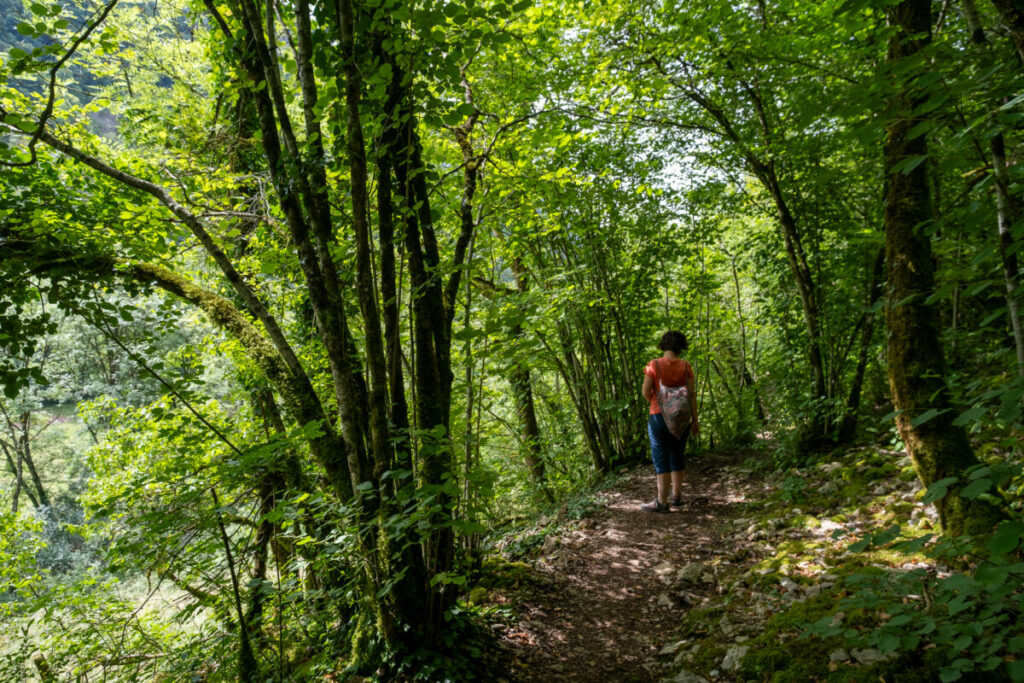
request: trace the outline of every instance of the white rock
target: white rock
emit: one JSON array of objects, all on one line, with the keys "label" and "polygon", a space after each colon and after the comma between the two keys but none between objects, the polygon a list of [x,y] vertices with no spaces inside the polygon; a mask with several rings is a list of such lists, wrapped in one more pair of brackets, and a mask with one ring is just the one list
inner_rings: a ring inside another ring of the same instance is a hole
[{"label": "white rock", "polygon": [[666,645],[659,651],[659,656],[665,656],[673,654],[678,651],[680,647],[688,641],[679,641],[675,643]]},{"label": "white rock", "polygon": [[672,604],[671,600],[666,593],[660,593],[657,598],[657,602],[658,606],[666,607],[670,607]]},{"label": "white rock", "polygon": [[661,582],[667,584],[671,583],[672,579],[671,575],[675,569],[674,565],[668,562],[663,562],[663,563],[656,565],[653,569],[654,574],[658,577]]},{"label": "white rock", "polygon": [[723,669],[730,672],[738,670],[742,659],[749,650],[749,646],[741,645],[733,645],[728,648],[725,656],[722,661],[721,665]]},{"label": "white rock", "polygon": [[841,524],[828,519],[820,521],[820,529],[823,533],[830,534],[835,531],[844,528]]},{"label": "white rock", "polygon": [[709,683],[707,679],[694,673],[684,670],[678,673],[674,678],[664,679],[663,683]]},{"label": "white rock", "polygon": [[845,649],[841,648],[832,652],[829,657],[830,662],[844,662],[849,661],[850,657],[849,652]]},{"label": "white rock", "polygon": [[879,650],[872,648],[866,649],[853,649],[851,653],[854,659],[859,663],[863,665],[869,665],[896,658],[898,655],[894,652],[882,654]]},{"label": "white rock", "polygon": [[711,581],[713,581],[714,575],[713,571],[706,565],[699,563],[693,563],[682,568],[678,571],[675,579],[677,583],[686,583],[693,584],[708,580],[706,578],[710,573]]}]

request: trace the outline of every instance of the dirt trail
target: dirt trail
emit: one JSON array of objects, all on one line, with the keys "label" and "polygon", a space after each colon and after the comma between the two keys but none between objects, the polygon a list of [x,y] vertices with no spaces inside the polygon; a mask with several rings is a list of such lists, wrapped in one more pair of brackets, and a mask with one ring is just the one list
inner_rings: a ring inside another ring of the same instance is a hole
[{"label": "dirt trail", "polygon": [[743,495],[717,476],[719,462],[705,461],[692,468],[683,490],[684,507],[663,515],[639,510],[640,504],[653,498],[653,473],[639,468],[613,489],[603,492],[604,509],[583,521],[580,529],[567,535],[560,546],[537,563],[537,570],[551,579],[546,588],[536,591],[527,602],[516,605],[520,620],[506,628],[502,636],[510,661],[509,669],[495,677],[511,681],[585,681],[602,682],[657,681],[669,674],[661,669],[658,653],[664,645],[673,641],[677,625],[688,607],[670,601],[660,576],[695,562],[706,562],[719,555],[730,555],[734,549],[722,547],[715,533]]}]

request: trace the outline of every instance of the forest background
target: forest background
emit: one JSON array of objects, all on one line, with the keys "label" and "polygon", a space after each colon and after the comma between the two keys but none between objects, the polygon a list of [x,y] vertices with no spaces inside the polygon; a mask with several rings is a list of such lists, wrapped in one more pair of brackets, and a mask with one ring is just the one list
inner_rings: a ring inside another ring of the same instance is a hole
[{"label": "forest background", "polygon": [[[1024,357],[1019,271],[1024,14],[1009,0],[724,2],[300,0],[46,2],[2,0],[0,87],[0,341],[3,346],[0,442],[8,474],[0,489],[0,580],[4,621],[0,679],[102,674],[115,681],[204,672],[213,680],[286,680],[341,671],[432,677],[471,669],[470,633],[489,616],[463,599],[499,540],[522,522],[553,511],[600,478],[647,459],[640,374],[662,330],[679,327],[689,335],[703,429],[695,449],[763,445],[762,467],[778,471],[812,464],[829,451],[857,443],[908,453],[953,546],[929,545],[998,570],[967,593],[979,603],[1020,600],[1022,410]],[[1021,635],[1009,628],[977,664],[1020,679]]]}]

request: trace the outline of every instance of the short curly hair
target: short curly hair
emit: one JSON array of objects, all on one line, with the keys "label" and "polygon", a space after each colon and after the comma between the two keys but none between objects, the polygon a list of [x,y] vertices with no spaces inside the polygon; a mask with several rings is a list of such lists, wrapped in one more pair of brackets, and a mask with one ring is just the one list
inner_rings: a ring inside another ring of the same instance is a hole
[{"label": "short curly hair", "polygon": [[669,330],[663,334],[658,344],[658,348],[664,351],[672,351],[678,354],[688,349],[688,342],[685,334],[677,330]]}]

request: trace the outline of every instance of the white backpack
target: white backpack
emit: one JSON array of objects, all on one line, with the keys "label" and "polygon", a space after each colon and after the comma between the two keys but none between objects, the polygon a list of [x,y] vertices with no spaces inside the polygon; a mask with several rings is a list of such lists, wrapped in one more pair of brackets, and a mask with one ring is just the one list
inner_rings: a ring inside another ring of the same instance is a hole
[{"label": "white backpack", "polygon": [[661,382],[659,361],[655,360],[655,371],[659,386],[658,401],[667,427],[672,434],[681,440],[692,423],[691,400],[687,384],[676,387],[667,387]]}]

